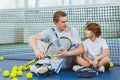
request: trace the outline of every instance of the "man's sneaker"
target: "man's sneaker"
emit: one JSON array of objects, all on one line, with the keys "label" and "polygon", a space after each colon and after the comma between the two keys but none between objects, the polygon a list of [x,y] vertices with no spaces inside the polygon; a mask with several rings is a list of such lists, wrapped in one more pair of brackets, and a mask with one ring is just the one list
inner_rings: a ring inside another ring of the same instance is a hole
[{"label": "man's sneaker", "polygon": [[83,66],[78,65],[74,65],[72,69],[74,70],[72,71],[77,71],[81,68],[83,68]]},{"label": "man's sneaker", "polygon": [[34,65],[33,64],[30,68],[30,71],[34,73],[35,73],[36,69],[39,69]]},{"label": "man's sneaker", "polygon": [[39,75],[43,75],[47,74],[48,70],[49,69],[45,66],[43,66],[39,67],[38,69],[36,69],[35,73]]},{"label": "man's sneaker", "polygon": [[98,71],[101,72],[105,72],[105,68],[106,67],[102,66],[98,68]]}]

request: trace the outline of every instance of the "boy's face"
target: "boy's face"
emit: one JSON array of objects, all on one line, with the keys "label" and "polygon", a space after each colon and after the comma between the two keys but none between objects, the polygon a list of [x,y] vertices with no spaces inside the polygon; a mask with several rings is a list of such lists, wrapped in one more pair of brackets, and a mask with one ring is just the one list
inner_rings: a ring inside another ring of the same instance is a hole
[{"label": "boy's face", "polygon": [[93,38],[91,37],[96,36],[94,35],[96,34],[91,31],[86,29],[85,32],[86,37],[89,38]]},{"label": "boy's face", "polygon": [[68,21],[67,16],[63,17],[60,17],[58,22],[54,22],[54,23],[59,31],[62,31],[66,29]]}]

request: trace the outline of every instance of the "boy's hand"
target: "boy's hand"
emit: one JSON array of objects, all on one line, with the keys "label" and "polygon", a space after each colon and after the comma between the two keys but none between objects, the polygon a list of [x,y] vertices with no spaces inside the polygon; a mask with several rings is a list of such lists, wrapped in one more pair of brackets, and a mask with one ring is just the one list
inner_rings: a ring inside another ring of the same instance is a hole
[{"label": "boy's hand", "polygon": [[98,61],[94,60],[95,61],[91,60],[88,62],[95,67],[98,67]]},{"label": "boy's hand", "polygon": [[94,62],[91,60],[88,62],[92,65],[94,65]]},{"label": "boy's hand", "polygon": [[94,64],[93,62],[94,67],[98,67],[99,65],[97,60],[94,60]]},{"label": "boy's hand", "polygon": [[39,50],[36,50],[34,51],[37,58],[44,59],[45,57],[43,51]]}]

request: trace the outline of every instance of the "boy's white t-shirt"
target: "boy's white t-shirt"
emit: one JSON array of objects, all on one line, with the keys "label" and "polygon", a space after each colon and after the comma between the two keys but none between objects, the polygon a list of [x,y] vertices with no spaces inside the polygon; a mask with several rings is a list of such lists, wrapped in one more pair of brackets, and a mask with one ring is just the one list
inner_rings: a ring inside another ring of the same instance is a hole
[{"label": "boy's white t-shirt", "polygon": [[92,59],[93,59],[103,53],[104,49],[108,48],[108,46],[105,39],[101,38],[96,38],[95,41],[89,40],[91,39],[86,39],[84,42],[84,48],[87,53],[88,57]]}]

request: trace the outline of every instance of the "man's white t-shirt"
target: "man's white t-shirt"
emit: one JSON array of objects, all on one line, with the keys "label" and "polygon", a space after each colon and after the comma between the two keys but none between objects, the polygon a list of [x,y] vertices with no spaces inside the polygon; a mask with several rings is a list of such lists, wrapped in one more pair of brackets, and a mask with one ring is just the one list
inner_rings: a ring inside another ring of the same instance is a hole
[{"label": "man's white t-shirt", "polygon": [[108,46],[105,40],[106,39],[100,38],[96,38],[95,41],[89,40],[91,39],[86,39],[84,42],[84,48],[87,53],[88,57],[92,59],[93,59],[103,53],[104,49],[108,48]]},{"label": "man's white t-shirt", "polygon": [[55,28],[53,29],[55,30],[54,32],[51,28],[40,33],[38,34],[42,35],[43,39],[43,41],[48,42],[50,42],[56,40],[57,38],[55,34],[55,31],[58,37],[64,36],[67,37],[71,39],[73,44],[76,44],[81,43],[81,40],[77,31],[75,28],[67,27],[64,31],[60,32]]}]

